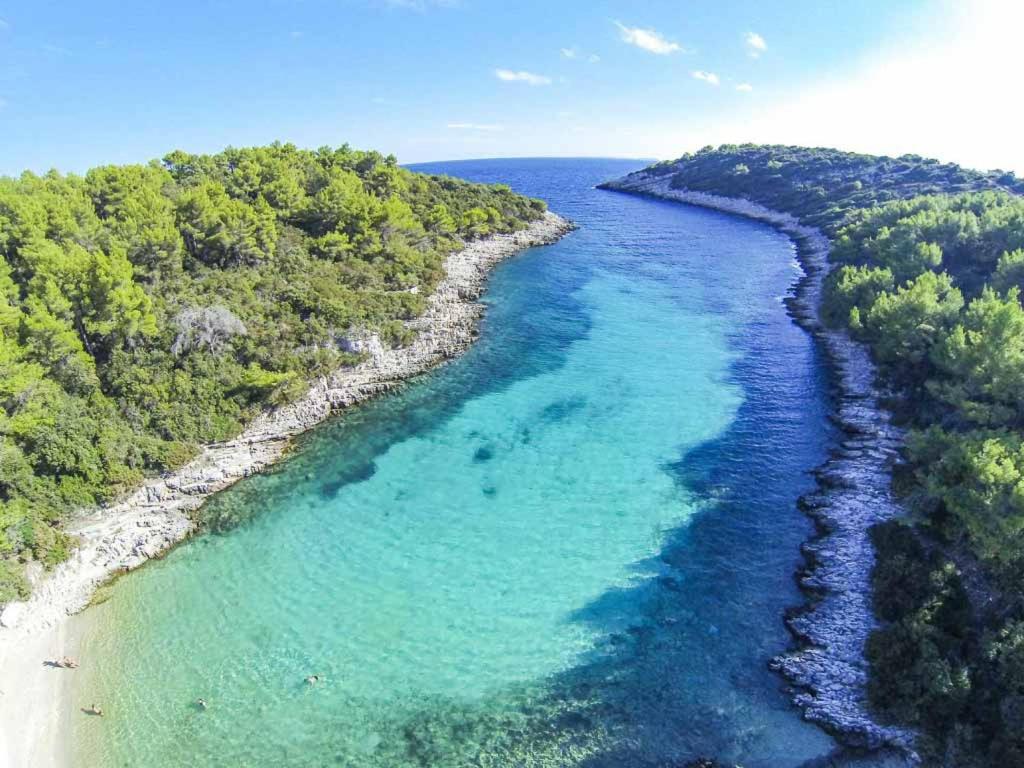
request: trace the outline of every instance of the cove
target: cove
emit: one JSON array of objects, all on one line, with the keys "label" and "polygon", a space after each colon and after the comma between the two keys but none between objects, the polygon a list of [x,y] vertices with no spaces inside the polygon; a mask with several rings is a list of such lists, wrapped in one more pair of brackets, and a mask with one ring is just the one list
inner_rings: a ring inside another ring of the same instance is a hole
[{"label": "cove", "polygon": [[717,213],[592,189],[643,164],[600,160],[494,160],[417,167],[476,180],[505,182],[577,221],[581,229],[555,245],[526,252],[495,270],[480,339],[466,356],[387,397],[344,414],[306,436],[288,461],[219,495],[204,512],[210,521],[240,521],[191,541],[105,589],[96,604],[74,620],[87,666],[76,680],[76,700],[103,702],[105,718],[74,718],[72,749],[76,765],[403,766],[655,766],[706,754],[750,766],[799,766],[833,751],[827,735],[802,721],[766,662],[790,644],[781,615],[801,600],[792,578],[811,525],[794,506],[829,445],[826,371],[811,339],[787,317],[782,300],[798,273],[792,243],[768,227]]}]

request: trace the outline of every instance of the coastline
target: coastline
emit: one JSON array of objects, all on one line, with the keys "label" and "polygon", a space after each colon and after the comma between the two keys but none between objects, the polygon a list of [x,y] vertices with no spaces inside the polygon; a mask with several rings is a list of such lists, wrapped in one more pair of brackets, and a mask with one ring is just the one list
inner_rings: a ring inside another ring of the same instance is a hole
[{"label": "coastline", "polygon": [[891,491],[891,467],[898,459],[904,436],[879,403],[883,394],[876,385],[875,367],[866,348],[841,331],[829,329],[820,321],[819,310],[831,243],[822,231],[801,224],[795,217],[743,199],[670,188],[671,175],[649,177],[640,172],[601,186],[610,190],[643,195],[717,210],[769,224],[791,237],[803,272],[786,303],[792,318],[818,342],[828,361],[834,397],[832,418],[841,435],[833,444],[828,460],[814,471],[818,489],[798,499],[798,505],[813,519],[819,533],[801,548],[807,563],[796,575],[808,602],[788,612],[786,623],[799,645],[770,663],[791,684],[793,700],[807,718],[833,734],[844,746],[859,750],[893,750],[909,764],[917,764],[913,730],[876,723],[868,708],[866,686],[868,669],[863,646],[877,623],[872,606],[871,581],[874,553],[868,534],[870,526],[903,514]]},{"label": "coastline", "polygon": [[150,480],[118,504],[92,511],[75,522],[69,531],[79,537],[79,546],[69,560],[36,582],[28,601],[8,604],[0,616],[0,765],[65,766],[63,720],[75,709],[68,696],[73,673],[44,665],[46,660],[74,654],[65,620],[87,606],[95,589],[112,576],[132,570],[186,538],[195,529],[191,514],[210,496],[274,463],[286,453],[292,438],[324,421],[334,412],[385,393],[410,378],[438,366],[464,352],[474,340],[483,307],[477,300],[484,290],[489,273],[501,261],[527,248],[553,243],[573,229],[573,223],[549,212],[522,231],[476,241],[445,259],[445,276],[429,299],[427,312],[407,324],[418,335],[410,346],[386,350],[379,344],[367,343],[368,360],[315,381],[306,396],[292,404],[258,415],[237,439],[205,446],[199,456],[181,469]]}]

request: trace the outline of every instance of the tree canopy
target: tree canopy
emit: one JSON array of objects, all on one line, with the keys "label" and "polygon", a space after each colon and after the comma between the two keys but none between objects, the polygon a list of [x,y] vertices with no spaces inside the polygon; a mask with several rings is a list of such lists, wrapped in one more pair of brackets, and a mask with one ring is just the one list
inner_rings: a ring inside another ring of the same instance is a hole
[{"label": "tree canopy", "polygon": [[982,173],[914,156],[890,158],[797,147],[724,145],[653,166],[645,173],[670,176],[673,188],[744,197],[822,228],[831,236],[833,269],[826,279],[821,314],[827,325],[844,328],[869,345],[884,383],[899,396],[893,405],[910,430],[903,465],[895,475],[895,486],[908,502],[909,518],[874,530],[877,557],[873,580],[876,611],[884,623],[868,644],[870,698],[880,715],[912,723],[924,730],[920,747],[928,764],[970,767],[1024,764],[1024,367],[1024,198],[1024,181],[1002,171]]},{"label": "tree canopy", "polygon": [[201,156],[177,151],[147,165],[99,166],[82,176],[26,173],[19,178],[0,178],[0,604],[25,593],[22,565],[31,558],[51,566],[67,556],[70,544],[62,525],[75,510],[113,499],[146,476],[187,462],[201,444],[232,437],[260,408],[298,396],[310,378],[357,359],[339,342],[354,330],[377,330],[392,344],[406,340],[402,322],[417,315],[442,274],[444,257],[470,239],[521,228],[544,213],[544,203],[514,194],[508,187],[479,185],[406,171],[392,157],[343,147],[306,151],[286,143]]}]

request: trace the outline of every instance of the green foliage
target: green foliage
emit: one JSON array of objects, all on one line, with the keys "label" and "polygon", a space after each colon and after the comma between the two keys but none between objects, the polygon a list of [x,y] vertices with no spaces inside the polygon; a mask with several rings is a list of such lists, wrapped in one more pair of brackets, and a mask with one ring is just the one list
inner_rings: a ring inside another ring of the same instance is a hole
[{"label": "green foliage", "polygon": [[[826,285],[822,314],[869,343],[885,379],[907,395],[906,412],[915,428],[907,440],[910,506],[919,517],[918,533],[906,528],[874,536],[879,559],[875,574],[876,608],[887,624],[873,634],[867,648],[872,667],[869,689],[872,702],[888,715],[923,728],[923,749],[931,758],[954,755],[959,765],[1011,764],[1020,751],[1024,734],[1015,715],[1022,697],[994,671],[991,653],[978,638],[984,631],[1001,635],[1024,617],[1024,554],[1024,322],[1019,289],[1024,272],[1024,200],[1001,192],[987,191],[898,200],[850,214],[837,236],[833,257],[841,264]],[[918,534],[933,538],[976,565],[991,593],[986,605],[1001,610],[973,618],[955,567],[929,546],[918,544]],[[887,274],[903,284],[894,289],[885,285]]]},{"label": "green foliage", "polygon": [[0,559],[0,604],[27,598],[30,592],[29,584],[23,573],[23,567],[16,562]]},{"label": "green foliage", "polygon": [[871,636],[866,651],[871,668],[868,690],[872,705],[885,714],[920,727],[924,731],[919,748],[927,765],[955,765],[965,768],[1019,764],[1024,752],[1024,721],[1021,717],[1024,700],[1024,621],[1006,617],[1007,606],[999,605],[982,615],[972,615],[971,603],[957,567],[936,547],[925,542],[908,524],[892,522],[876,526],[871,533],[878,557],[873,576],[876,611],[887,624]]},{"label": "green foliage", "polygon": [[999,171],[984,173],[911,155],[895,158],[843,152],[831,149],[788,146],[743,144],[704,148],[673,161],[656,164],[645,171],[660,176],[671,176],[673,188],[744,198],[791,214],[834,235],[846,223],[849,215],[894,201],[929,195],[994,190],[1024,193],[1024,181]]},{"label": "green foliage", "polygon": [[863,320],[861,316],[861,308],[870,309],[880,294],[893,291],[894,281],[891,270],[884,268],[846,265],[833,270],[826,279],[826,290],[829,300],[822,306],[822,317],[829,326],[836,327],[846,324],[857,331],[863,329]]},{"label": "green foliage", "polygon": [[905,396],[900,410],[911,426],[902,475],[911,521],[878,526],[872,533],[877,555],[873,579],[876,613],[885,623],[868,641],[870,700],[883,714],[920,726],[925,763],[966,768],[1024,764],[1024,313],[1020,301],[1024,280],[1024,189],[1024,181],[1003,172],[980,173],[912,156],[889,158],[792,147],[742,145],[711,148],[648,169],[646,173],[672,177],[672,187],[745,198],[795,216],[832,234],[835,268],[825,281],[821,313],[828,326],[845,328],[870,346],[884,383]]},{"label": "green foliage", "polygon": [[936,426],[910,434],[907,446],[908,458],[916,469],[920,486],[918,507],[929,512],[932,523],[946,539],[954,541],[966,537],[980,557],[994,566],[1016,560],[1022,553],[1024,526],[1024,443],[1018,433],[1005,430],[954,432]]},{"label": "green foliage", "polygon": [[182,192],[177,205],[178,224],[190,255],[207,265],[217,267],[254,266],[273,258],[277,234],[274,212],[264,198],[260,197],[255,205],[229,196],[225,188],[216,182],[206,182]]},{"label": "green foliage", "polygon": [[1018,288],[1011,288],[1005,300],[989,288],[971,303],[957,325],[948,332],[934,348],[932,358],[940,374],[932,384],[932,392],[956,411],[966,421],[987,426],[1011,425],[1015,427],[1024,426],[1024,310],[1020,305]]},{"label": "green foliage", "polygon": [[847,225],[836,239],[833,258],[840,263],[870,264],[889,267],[899,281],[909,279],[926,270],[942,268],[949,272],[965,290],[973,294],[989,280],[1002,254],[1024,247],[1024,199],[1001,192],[990,191],[955,195],[936,195],[896,201],[850,214]]},{"label": "green foliage", "polygon": [[1017,620],[1008,622],[996,632],[990,633],[981,650],[985,662],[981,687],[987,693],[982,700],[982,721],[991,724],[989,732],[982,735],[988,740],[988,751],[997,760],[997,764],[1010,765],[1024,764],[1024,621]]},{"label": "green foliage", "polygon": [[927,271],[892,292],[882,292],[870,306],[866,315],[863,334],[872,344],[876,359],[900,381],[907,382],[920,378],[923,366],[937,338],[955,322],[963,305],[963,297],[948,275]]},{"label": "green foliage", "polygon": [[509,188],[410,173],[390,157],[344,148],[307,151],[286,144],[206,155],[172,152],[159,164],[97,167],[83,177],[23,174],[19,179],[0,178],[0,604],[26,592],[22,563],[33,558],[50,567],[66,557],[71,544],[61,526],[76,509],[111,499],[151,473],[179,466],[194,456],[200,444],[234,436],[259,409],[301,397],[309,380],[355,359],[338,347],[338,340],[354,331],[374,330],[392,344],[411,341],[403,322],[423,311],[429,294],[443,274],[443,258],[467,240],[487,234],[517,230],[544,213],[544,203],[514,194]]},{"label": "green foliage", "polygon": [[992,280],[992,287],[1003,294],[1013,288],[1024,291],[1024,249],[1018,249],[1004,254],[998,259],[996,271]]}]

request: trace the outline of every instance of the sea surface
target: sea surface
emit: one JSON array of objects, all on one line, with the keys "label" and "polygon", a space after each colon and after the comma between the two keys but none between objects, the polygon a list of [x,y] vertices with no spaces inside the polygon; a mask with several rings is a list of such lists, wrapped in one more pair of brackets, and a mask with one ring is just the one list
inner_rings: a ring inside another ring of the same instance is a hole
[{"label": "sea surface", "polygon": [[413,167],[479,181],[506,183],[576,220],[581,228],[554,246],[532,249],[498,267],[490,282],[480,340],[464,357],[385,398],[352,410],[305,436],[290,460],[217,496],[204,512],[210,520],[239,519],[239,524],[197,537],[105,589],[74,624],[83,637],[75,706],[101,702],[106,717],[73,717],[74,764],[93,766],[405,767],[466,766],[675,766],[702,754],[750,768],[800,766],[836,749],[830,737],[802,720],[767,662],[790,644],[782,612],[802,601],[793,576],[812,525],[795,507],[830,440],[825,365],[811,339],[788,319],[782,300],[799,273],[791,241],[766,226],[715,212],[594,189],[594,185],[644,165],[636,161],[531,159],[456,162]]}]

